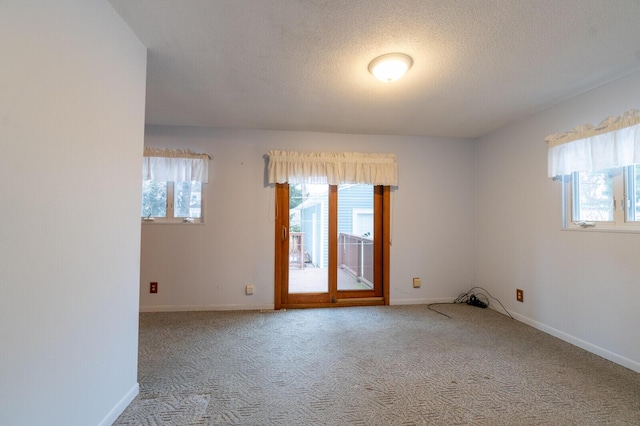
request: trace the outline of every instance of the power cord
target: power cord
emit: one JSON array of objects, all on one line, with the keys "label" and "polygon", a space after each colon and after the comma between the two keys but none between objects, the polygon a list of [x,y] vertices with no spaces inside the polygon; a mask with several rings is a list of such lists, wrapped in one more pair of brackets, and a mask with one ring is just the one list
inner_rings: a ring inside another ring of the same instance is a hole
[{"label": "power cord", "polygon": [[432,306],[439,305],[447,305],[454,304],[451,302],[442,302],[440,303],[436,303],[428,304],[427,307],[430,310],[446,317],[450,319],[452,318],[448,315],[442,312],[432,308]]},{"label": "power cord", "polygon": [[[432,308],[432,306],[438,305],[442,305],[464,303],[471,305],[485,308],[489,306],[491,299],[495,300],[502,308],[509,318],[514,319],[509,312],[500,301],[500,300],[494,297],[484,288],[476,286],[465,293],[460,294],[452,303],[438,303],[428,304],[427,308],[450,319],[452,318],[450,316],[442,312]],[[477,293],[473,290],[480,290],[484,293]]]},{"label": "power cord", "polygon": [[[482,308],[487,308],[489,305],[489,300],[484,294],[480,294],[479,293],[477,297],[475,293],[465,293],[457,298],[453,303],[465,303],[469,305],[476,306]],[[484,299],[484,301],[479,297],[478,296],[482,296]]]}]

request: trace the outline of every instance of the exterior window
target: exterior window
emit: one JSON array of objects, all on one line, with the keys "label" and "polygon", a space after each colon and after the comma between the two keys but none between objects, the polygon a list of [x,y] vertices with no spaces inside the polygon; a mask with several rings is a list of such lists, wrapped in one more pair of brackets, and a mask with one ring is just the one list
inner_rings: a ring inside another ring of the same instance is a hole
[{"label": "exterior window", "polygon": [[201,218],[202,187],[202,183],[194,181],[192,182],[178,182],[174,183],[174,194],[173,198],[174,210],[174,217],[181,218]]},{"label": "exterior window", "polygon": [[632,222],[640,222],[640,164],[632,166],[626,168],[625,183],[625,192],[630,195],[626,201],[626,209],[627,221]]},{"label": "exterior window", "polygon": [[361,208],[354,208],[352,212],[353,217],[352,222],[353,233],[360,236],[373,239],[374,227],[374,213],[372,208],[367,209]]},{"label": "exterior window", "polygon": [[564,189],[570,191],[566,212],[570,212],[571,220],[568,224],[565,216],[565,228],[596,228],[614,230],[640,230],[640,165],[625,167],[601,170],[592,172],[574,172],[571,176],[570,183]]},{"label": "exterior window", "polygon": [[634,109],[625,112],[619,116],[609,116],[596,126],[589,123],[577,126],[571,130],[546,136],[545,141],[549,144],[548,155],[548,176],[552,178],[562,177],[562,215],[563,227],[567,229],[577,227],[627,232],[640,232],[638,213],[640,195],[638,191],[640,168],[640,110]]},{"label": "exterior window", "polygon": [[614,210],[613,177],[615,169],[607,169],[607,170],[592,172],[574,172],[573,177],[573,221],[591,221],[610,222],[614,221]]},{"label": "exterior window", "polygon": [[141,217],[146,221],[171,222],[181,223],[202,222],[203,187],[201,182],[160,182],[150,180],[142,182],[142,202]]}]

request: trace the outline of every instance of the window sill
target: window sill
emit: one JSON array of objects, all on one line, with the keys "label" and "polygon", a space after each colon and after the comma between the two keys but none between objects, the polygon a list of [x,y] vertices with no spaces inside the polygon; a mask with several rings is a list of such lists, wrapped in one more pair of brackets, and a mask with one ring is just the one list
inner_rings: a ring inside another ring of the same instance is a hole
[{"label": "window sill", "polygon": [[640,234],[640,226],[626,227],[625,228],[619,227],[616,228],[612,227],[603,227],[605,226],[597,227],[599,226],[584,228],[583,227],[571,227],[564,227],[560,229],[563,231],[581,232],[590,233],[594,232],[597,233],[621,233],[636,234]]},{"label": "window sill", "polygon": [[205,225],[205,223],[203,222],[197,222],[189,223],[174,221],[159,221],[161,220],[149,221],[143,220],[141,221],[142,225],[149,225],[153,226],[158,225],[172,225],[193,226],[198,226]]}]

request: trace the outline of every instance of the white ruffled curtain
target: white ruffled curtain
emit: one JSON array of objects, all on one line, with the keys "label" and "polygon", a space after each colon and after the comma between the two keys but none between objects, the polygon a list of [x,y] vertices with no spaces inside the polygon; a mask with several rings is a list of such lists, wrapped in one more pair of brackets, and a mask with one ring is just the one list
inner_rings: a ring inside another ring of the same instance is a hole
[{"label": "white ruffled curtain", "polygon": [[362,153],[349,152],[337,153],[308,153],[272,150],[268,152],[268,175],[269,183],[284,183],[297,184],[301,183],[338,185],[339,184],[363,184],[397,186],[398,182],[396,156],[392,154]]},{"label": "white ruffled curtain", "polygon": [[208,164],[211,157],[207,154],[200,154],[187,150],[157,149],[158,148],[145,147],[143,161],[143,180],[151,180],[163,182],[185,182],[194,181],[208,183]]},{"label": "white ruffled curtain", "polygon": [[634,109],[624,113],[618,117],[609,117],[596,126],[589,124],[576,127],[571,131],[548,136],[545,140],[548,144],[548,176],[553,177],[570,174],[577,171],[595,171],[609,168],[622,167],[640,163],[640,110]]}]

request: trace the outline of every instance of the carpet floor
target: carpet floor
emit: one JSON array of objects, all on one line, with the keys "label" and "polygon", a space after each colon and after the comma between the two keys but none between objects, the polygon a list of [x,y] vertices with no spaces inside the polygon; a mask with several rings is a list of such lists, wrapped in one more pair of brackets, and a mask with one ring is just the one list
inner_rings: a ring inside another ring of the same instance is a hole
[{"label": "carpet floor", "polygon": [[640,375],[494,311],[458,304],[435,307],[452,318],[444,317],[422,305],[274,311],[144,313],[140,315],[139,375],[140,392],[114,425],[506,425],[640,425]]}]

